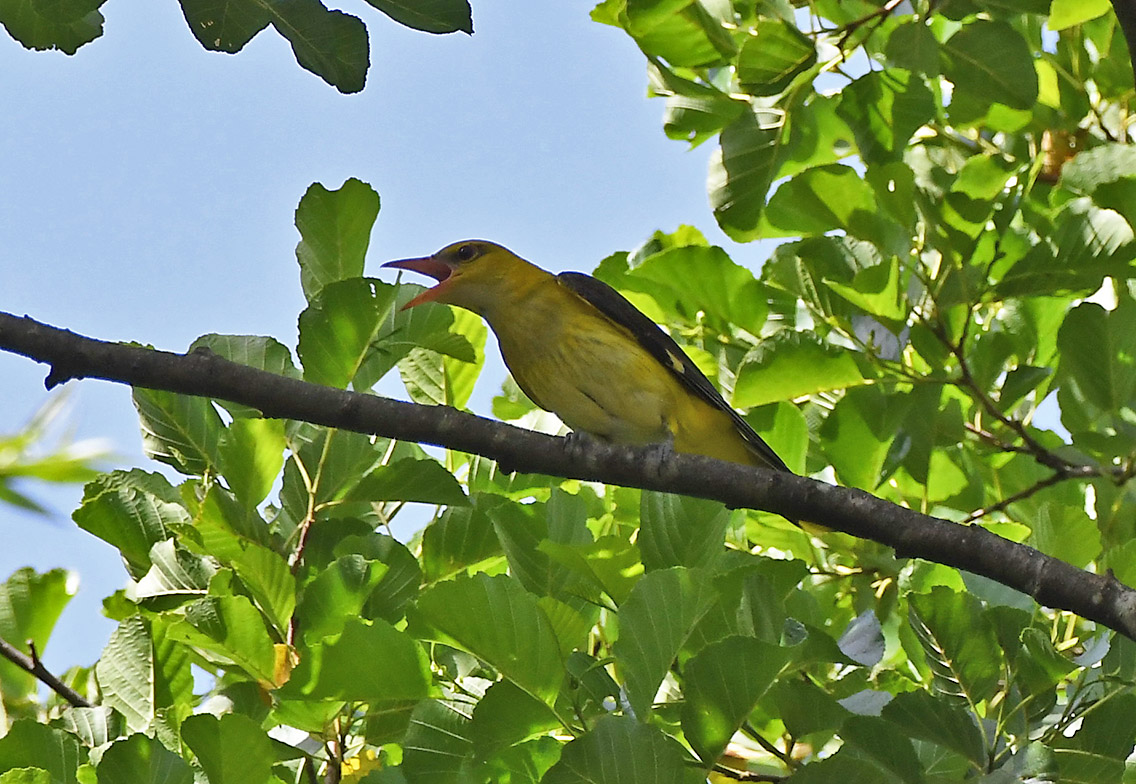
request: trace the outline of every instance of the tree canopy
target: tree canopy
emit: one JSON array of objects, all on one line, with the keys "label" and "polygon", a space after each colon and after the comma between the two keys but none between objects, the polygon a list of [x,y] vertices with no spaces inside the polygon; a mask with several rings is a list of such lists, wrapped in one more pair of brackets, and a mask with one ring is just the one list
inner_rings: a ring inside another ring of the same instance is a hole
[{"label": "tree canopy", "polygon": [[[10,782],[656,782],[752,780],[1125,782],[1136,737],[1133,538],[1136,533],[1136,236],[1136,155],[1128,141],[1134,74],[1125,41],[1127,5],[1065,0],[952,0],[910,3],[605,0],[591,16],[623,30],[644,53],[651,92],[665,101],[663,132],[682,143],[715,145],[707,187],[717,222],[736,241],[768,240],[771,253],[757,275],[690,227],[665,230],[597,262],[594,272],[667,329],[793,469],[820,482],[680,457],[644,468],[645,452],[591,447],[578,454],[451,411],[466,406],[488,349],[486,327],[471,314],[438,306],[399,310],[420,288],[363,276],[379,194],[359,180],[308,189],[297,209],[299,283],[306,298],[294,347],[268,336],[202,335],[185,357],[93,342],[15,317],[0,318],[0,347],[52,364],[49,384],[91,376],[131,383],[148,453],[178,476],[133,467],[91,477],[74,523],[120,550],[130,585],[103,602],[118,627],[97,663],[60,674],[47,701],[37,698],[38,681],[53,682],[36,657],[68,597],[66,572],[17,571],[0,589],[0,688],[11,729],[0,742],[0,784]],[[269,23],[292,41],[299,63],[344,91],[363,87],[356,57],[360,20],[313,2],[181,2],[204,46],[234,52]],[[97,5],[0,0],[0,22],[24,45],[72,50],[96,30]],[[465,3],[375,3],[395,20],[432,32],[472,29]],[[492,403],[498,419],[532,425],[540,415],[509,381]],[[388,526],[411,503],[437,505],[429,524],[409,543],[392,538]],[[416,408],[376,408],[375,383],[397,372]],[[835,530],[814,537],[771,512],[798,512]],[[89,479],[65,453],[55,478]],[[334,68],[296,42],[333,54]],[[448,448],[425,450],[407,432]],[[465,9],[464,21],[428,22]],[[334,75],[351,60],[353,82]]]}]

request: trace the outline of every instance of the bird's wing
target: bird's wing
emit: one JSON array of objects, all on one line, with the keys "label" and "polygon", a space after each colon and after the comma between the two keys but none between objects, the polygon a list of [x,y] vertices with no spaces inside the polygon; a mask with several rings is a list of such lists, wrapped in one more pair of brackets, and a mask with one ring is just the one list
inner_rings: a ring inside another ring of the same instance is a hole
[{"label": "bird's wing", "polygon": [[607,284],[591,276],[576,272],[564,272],[556,276],[558,282],[600,311],[605,317],[627,329],[636,340],[664,367],[675,376],[691,391],[710,405],[729,414],[736,430],[756,456],[772,468],[790,473],[789,468],[740,415],[724,399],[718,390],[671,337],[618,292]]}]

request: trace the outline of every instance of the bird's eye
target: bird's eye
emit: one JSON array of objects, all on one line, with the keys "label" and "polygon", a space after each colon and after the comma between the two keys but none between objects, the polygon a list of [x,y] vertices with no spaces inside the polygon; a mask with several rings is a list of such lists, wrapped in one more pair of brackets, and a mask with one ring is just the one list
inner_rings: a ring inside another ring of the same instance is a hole
[{"label": "bird's eye", "polygon": [[456,255],[458,259],[463,262],[467,262],[470,261],[478,255],[476,246],[472,245],[463,245],[458,248]]}]

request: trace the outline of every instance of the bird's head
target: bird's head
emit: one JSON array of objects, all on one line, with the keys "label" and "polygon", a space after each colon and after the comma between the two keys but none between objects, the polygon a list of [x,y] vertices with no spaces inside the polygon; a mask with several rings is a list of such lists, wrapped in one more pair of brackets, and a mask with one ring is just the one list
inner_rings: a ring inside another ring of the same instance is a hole
[{"label": "bird's head", "polygon": [[482,240],[466,240],[448,245],[431,256],[387,262],[381,266],[409,270],[427,275],[439,281],[437,285],[423,292],[404,305],[403,310],[427,302],[437,302],[459,306],[484,315],[505,296],[535,273],[546,274],[500,245]]}]

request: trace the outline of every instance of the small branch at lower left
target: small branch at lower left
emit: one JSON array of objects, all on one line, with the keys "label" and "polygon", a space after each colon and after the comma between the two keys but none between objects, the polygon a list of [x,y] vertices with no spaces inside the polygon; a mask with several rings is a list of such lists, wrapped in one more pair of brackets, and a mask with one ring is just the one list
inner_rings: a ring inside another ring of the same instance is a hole
[{"label": "small branch at lower left", "polygon": [[33,644],[29,639],[28,643],[31,653],[29,657],[6,640],[0,637],[0,655],[35,677],[62,697],[71,705],[77,707],[92,707],[92,704],[76,691],[65,684],[56,676],[45,668],[40,660]]}]

